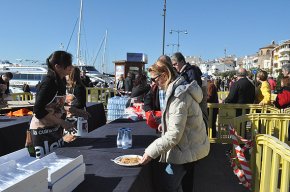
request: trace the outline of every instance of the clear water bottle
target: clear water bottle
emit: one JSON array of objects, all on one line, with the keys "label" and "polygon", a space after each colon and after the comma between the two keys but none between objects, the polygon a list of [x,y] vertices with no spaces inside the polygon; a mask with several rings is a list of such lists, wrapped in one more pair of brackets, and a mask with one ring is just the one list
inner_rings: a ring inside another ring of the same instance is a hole
[{"label": "clear water bottle", "polygon": [[122,148],[122,142],[124,134],[124,130],[125,132],[124,128],[120,128],[118,131],[117,138],[117,142],[116,140],[117,146],[117,148]]},{"label": "clear water bottle", "polygon": [[131,128],[127,128],[128,136],[128,148],[131,148],[132,146],[132,129]]},{"label": "clear water bottle", "polygon": [[130,139],[129,134],[130,134],[128,130],[126,128],[123,133],[122,142],[122,149],[128,149],[129,147],[129,137]]}]

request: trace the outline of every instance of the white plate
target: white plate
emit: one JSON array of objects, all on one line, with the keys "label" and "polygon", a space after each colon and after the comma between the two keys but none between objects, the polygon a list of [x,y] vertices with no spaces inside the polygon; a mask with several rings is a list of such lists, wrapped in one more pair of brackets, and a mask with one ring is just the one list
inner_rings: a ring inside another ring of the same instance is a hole
[{"label": "white plate", "polygon": [[125,155],[117,157],[112,161],[115,163],[122,166],[135,166],[139,165],[139,161],[138,163],[130,164],[126,164],[121,162],[120,160],[123,158],[134,158],[138,157],[141,161],[142,157],[143,156],[137,155]]}]

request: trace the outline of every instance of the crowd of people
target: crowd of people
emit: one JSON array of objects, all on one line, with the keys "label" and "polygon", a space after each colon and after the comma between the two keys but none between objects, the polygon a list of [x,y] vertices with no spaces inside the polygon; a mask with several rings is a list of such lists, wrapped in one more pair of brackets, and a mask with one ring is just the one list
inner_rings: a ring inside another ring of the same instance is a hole
[{"label": "crowd of people", "polygon": [[[223,80],[220,78],[213,78],[202,74],[198,66],[192,65],[186,62],[184,57],[179,51],[170,57],[163,55],[148,69],[150,78],[148,83],[150,87],[144,98],[144,110],[150,114],[145,118],[156,115],[152,119],[157,123],[148,125],[157,129],[162,135],[147,147],[140,163],[143,165],[153,160],[157,160],[161,163],[165,163],[164,172],[161,178],[158,182],[157,188],[161,191],[192,191],[193,187],[193,173],[194,165],[208,155],[209,149],[209,143],[207,138],[208,114],[207,103],[228,103],[245,104],[274,105],[278,108],[285,108],[290,106],[290,64],[286,64],[282,68],[281,89],[277,91],[277,82],[273,77],[269,77],[267,72],[263,70],[259,70],[255,76],[250,73],[244,68],[239,68],[235,75],[231,78],[227,78]],[[215,123],[217,119],[218,109],[213,109],[212,137],[216,137],[217,132]],[[122,82],[118,85],[126,85],[126,80],[134,81],[132,74],[128,74],[127,78],[121,77]],[[229,91],[227,97],[219,101],[218,91]],[[274,102],[271,101],[271,96],[274,92],[278,95]],[[158,116],[154,113],[157,111],[163,114]],[[130,91],[134,90],[134,82],[133,87]],[[237,116],[240,115],[237,110]],[[142,91],[142,99],[144,95]],[[134,93],[133,97],[137,96]]]},{"label": "crowd of people", "polygon": [[[214,83],[218,90],[219,91],[229,91],[232,86],[238,79],[237,75],[235,75],[231,77],[223,77],[225,78],[218,77],[214,79],[213,78]],[[268,77],[267,80],[270,85],[271,93],[274,93],[278,91],[276,89],[277,85],[277,79],[267,74]],[[247,78],[255,84],[255,86],[258,86],[260,82],[256,79],[254,79],[254,75],[251,73],[250,72],[247,76]]]}]

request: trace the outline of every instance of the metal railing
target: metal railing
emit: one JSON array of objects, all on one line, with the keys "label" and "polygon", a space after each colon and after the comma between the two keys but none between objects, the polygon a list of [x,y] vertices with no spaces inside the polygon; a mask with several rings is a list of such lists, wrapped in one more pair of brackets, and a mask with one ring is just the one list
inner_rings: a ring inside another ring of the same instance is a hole
[{"label": "metal railing", "polygon": [[86,101],[89,102],[102,102],[104,106],[105,109],[107,109],[107,107],[108,99],[115,96],[116,94],[116,90],[111,88],[98,88],[92,87],[94,88],[87,87],[86,90]]},{"label": "metal railing", "polygon": [[229,92],[230,91],[221,91],[217,92],[218,94],[218,98],[221,100],[223,100],[228,96]]},{"label": "metal railing", "polygon": [[25,92],[21,93],[12,93],[11,96],[13,101],[24,101],[33,100],[33,94]]},{"label": "metal railing", "polygon": [[266,135],[257,135],[256,137],[255,152],[253,156],[252,171],[253,179],[252,181],[253,191],[258,192],[265,192],[263,191],[272,192],[289,192],[290,173],[290,147],[276,138],[272,136]]},{"label": "metal railing", "polygon": [[[286,192],[290,191],[289,187],[290,181],[290,147],[286,144],[289,144],[289,132],[290,108],[282,110],[268,105],[260,105],[254,104],[250,105],[228,104],[208,104],[209,114],[209,137],[212,143],[226,143],[231,144],[232,140],[229,132],[228,125],[231,125],[241,137],[254,141],[254,148],[249,157],[249,163],[251,167],[252,175],[252,191],[259,192],[265,191],[274,192],[278,191],[282,192]],[[217,122],[216,121],[217,129],[216,139],[212,137],[212,130],[214,109],[218,109]],[[232,150],[232,155],[234,156],[236,150]]]},{"label": "metal railing", "polygon": [[[232,104],[212,103],[208,103],[209,120],[208,127],[208,134],[211,142],[214,143],[231,143],[230,135],[229,133],[228,126],[234,124],[234,119],[235,117],[247,114],[266,113],[281,113],[281,110],[272,106],[267,105],[249,104]],[[214,123],[216,126],[216,133],[217,131],[216,137],[213,137],[213,131]],[[213,121],[214,117],[214,112],[215,114],[217,110],[218,111],[217,118],[216,122]]]},{"label": "metal railing", "polygon": [[237,117],[234,118],[234,121],[233,126],[239,135],[243,137],[244,138],[252,140],[255,138],[256,134],[266,134],[275,137],[281,141],[286,143],[289,144],[288,131],[289,124],[290,118],[290,114],[285,114],[281,113],[279,114],[262,113],[258,114],[248,114]]}]

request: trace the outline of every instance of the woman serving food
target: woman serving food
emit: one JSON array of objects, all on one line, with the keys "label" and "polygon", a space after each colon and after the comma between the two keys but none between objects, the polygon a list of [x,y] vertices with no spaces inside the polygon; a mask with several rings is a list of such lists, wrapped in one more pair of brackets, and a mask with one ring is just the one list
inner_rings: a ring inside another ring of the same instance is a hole
[{"label": "woman serving food", "polygon": [[69,74],[73,67],[72,64],[72,55],[64,51],[55,51],[47,58],[46,62],[48,69],[47,75],[44,78],[38,87],[34,108],[34,114],[31,121],[30,125],[30,129],[33,147],[34,147],[36,157],[40,158],[54,150],[55,148],[62,147],[64,143],[64,140],[68,142],[72,141],[76,138],[73,136],[68,134],[64,136],[63,133],[64,129],[66,130],[70,130],[75,128],[75,126],[69,122],[65,121],[66,110],[71,112],[70,107],[64,107],[65,103],[66,87],[66,83],[65,76]]}]

